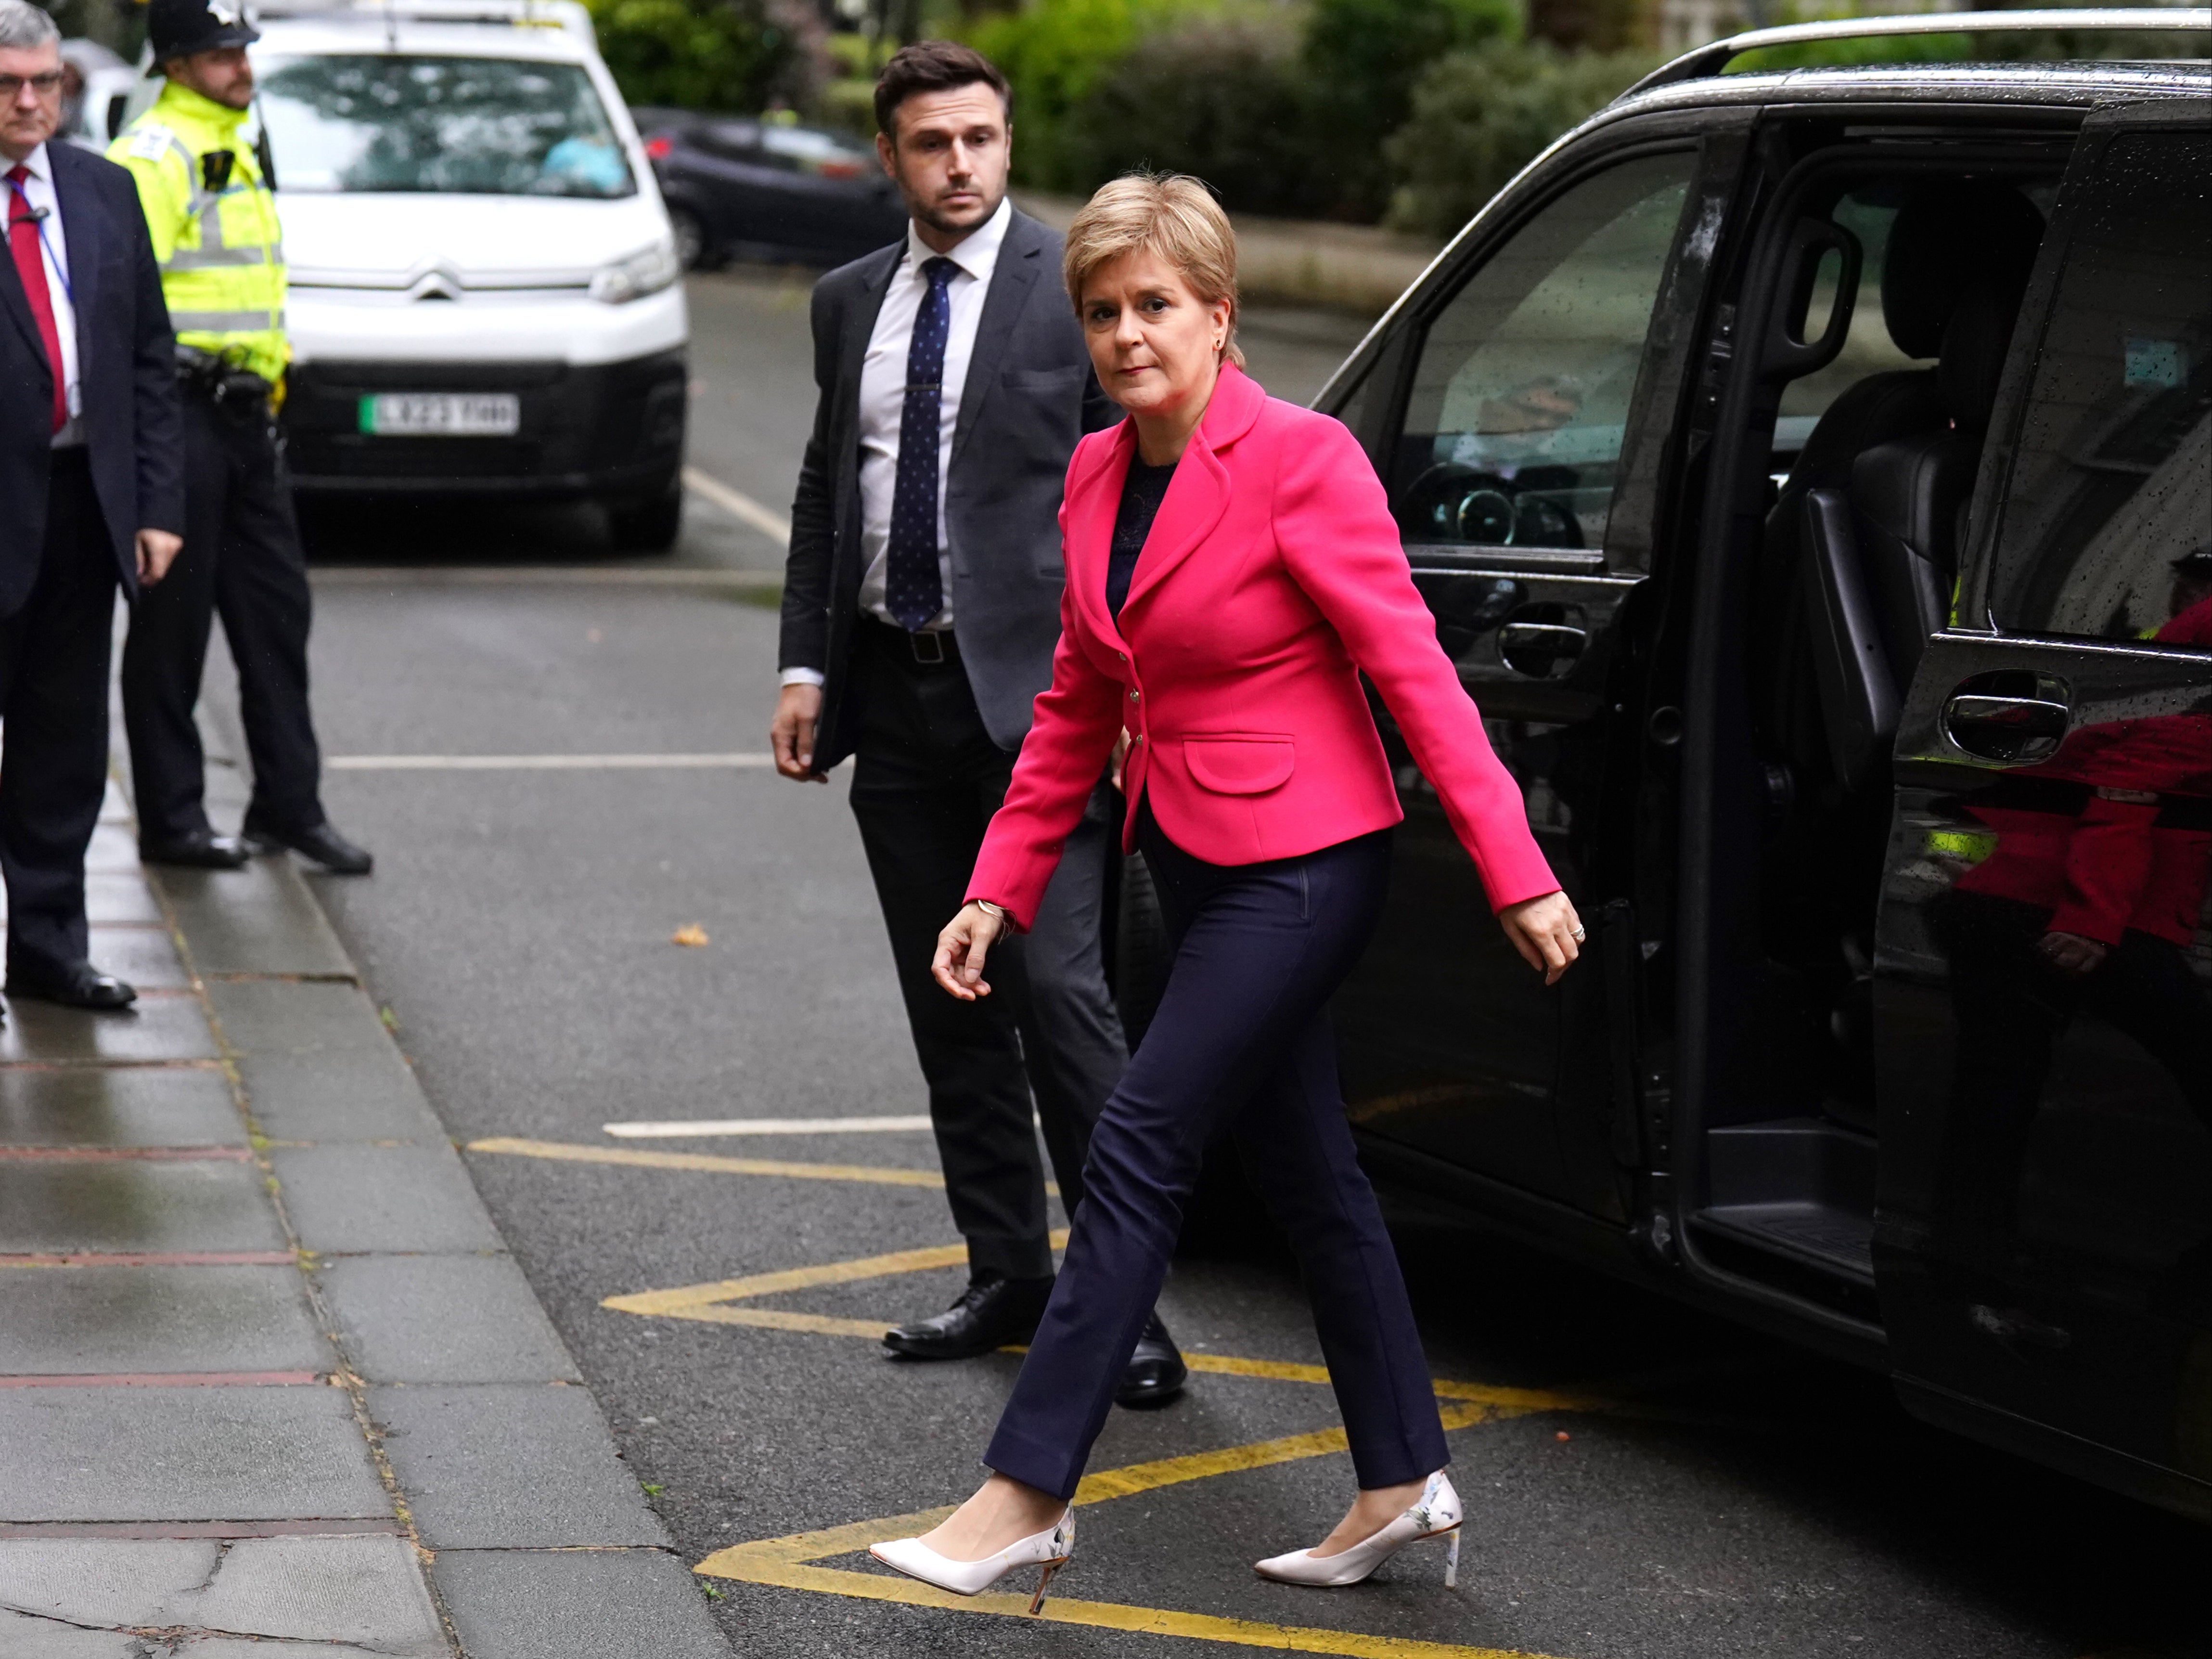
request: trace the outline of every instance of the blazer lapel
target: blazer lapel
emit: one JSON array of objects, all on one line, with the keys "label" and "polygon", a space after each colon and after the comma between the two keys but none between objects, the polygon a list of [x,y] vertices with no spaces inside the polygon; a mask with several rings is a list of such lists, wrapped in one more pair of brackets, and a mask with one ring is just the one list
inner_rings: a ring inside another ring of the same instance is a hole
[{"label": "blazer lapel", "polygon": [[1177,467],[1138,563],[1123,614],[1197,549],[1225,514],[1230,497],[1230,473],[1217,452],[1249,431],[1266,399],[1262,390],[1233,365],[1224,365],[1210,404]]},{"label": "blazer lapel", "polygon": [[1134,426],[1126,420],[1115,430],[1104,454],[1069,492],[1064,553],[1066,579],[1095,634],[1127,655],[1127,643],[1106,603],[1105,589],[1114,528],[1123,485],[1135,447]]},{"label": "blazer lapel", "polygon": [[847,313],[838,348],[836,416],[830,430],[834,452],[830,459],[837,515],[833,540],[832,580],[838,593],[856,594],[863,574],[858,558],[861,509],[858,472],[860,385],[868,345],[890,286],[903,259],[907,244],[904,239],[875,256],[881,263],[867,272],[860,296]]},{"label": "blazer lapel", "polygon": [[860,381],[869,342],[892,279],[901,267],[908,245],[904,237],[878,256],[883,263],[869,274],[861,301],[849,314],[843,339],[841,343],[840,395],[846,408],[857,410]]},{"label": "blazer lapel", "polygon": [[1043,244],[1031,231],[1031,222],[1017,212],[1012,217],[985,298],[962,393],[951,456],[956,467],[996,379],[1007,343],[1037,277]]},{"label": "blazer lapel", "polygon": [[82,180],[70,158],[63,156],[50,145],[48,152],[60,214],[69,269],[70,302],[73,311],[81,385],[88,381],[94,334],[91,324],[95,310],[104,225],[90,192],[79,187]]}]

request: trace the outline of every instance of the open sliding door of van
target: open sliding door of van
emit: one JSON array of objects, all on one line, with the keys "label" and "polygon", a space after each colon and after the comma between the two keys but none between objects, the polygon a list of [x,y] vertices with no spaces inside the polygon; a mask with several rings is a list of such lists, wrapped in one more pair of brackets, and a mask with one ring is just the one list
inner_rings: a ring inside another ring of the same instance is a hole
[{"label": "open sliding door of van", "polygon": [[2012,346],[1972,510],[1971,543],[1953,618],[1921,660],[1900,723],[1875,958],[1881,1156],[1875,1266],[1898,1388],[1916,1413],[2212,1519],[2212,937],[2205,899],[2212,863],[2212,108],[2142,103],[2099,112],[2083,125]]}]

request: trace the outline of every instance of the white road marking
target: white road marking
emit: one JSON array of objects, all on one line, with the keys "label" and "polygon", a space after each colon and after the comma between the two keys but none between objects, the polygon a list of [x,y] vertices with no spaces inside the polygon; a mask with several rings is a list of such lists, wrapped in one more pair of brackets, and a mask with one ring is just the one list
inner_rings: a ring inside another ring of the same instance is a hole
[{"label": "white road marking", "polygon": [[770,753],[721,753],[483,754],[372,754],[327,756],[323,764],[332,771],[564,771],[669,769],[772,769],[775,761]]},{"label": "white road marking", "polygon": [[726,1119],[723,1120],[616,1122],[603,1125],[605,1133],[620,1138],[652,1138],[716,1136],[912,1131],[930,1130],[932,1119],[924,1115]]},{"label": "white road marking", "polygon": [[694,467],[686,467],[681,474],[684,485],[696,494],[787,548],[792,529],[789,521],[748,496]]}]

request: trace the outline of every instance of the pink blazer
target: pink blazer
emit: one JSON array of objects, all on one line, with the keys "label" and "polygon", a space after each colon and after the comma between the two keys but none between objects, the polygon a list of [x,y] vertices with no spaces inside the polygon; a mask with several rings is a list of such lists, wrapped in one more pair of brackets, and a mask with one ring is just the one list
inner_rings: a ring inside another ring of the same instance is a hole
[{"label": "pink blazer", "polygon": [[1414,587],[1383,490],[1356,441],[1339,421],[1267,397],[1255,381],[1228,365],[1172,479],[1140,557],[1117,626],[1104,598],[1111,535],[1136,435],[1130,421],[1085,436],[1073,454],[1060,516],[1066,575],[1052,686],[1040,697],[1003,806],[991,822],[968,893],[1000,904],[1026,928],[1123,725],[1134,738],[1125,770],[1132,845],[1137,803],[1146,797],[1161,829],[1180,847],[1205,862],[1231,866],[1299,856],[1399,822],[1404,814],[1358,676],[1363,670],[1380,691],[1477,866],[1494,909],[1559,888],[1529,831],[1519,789],[1498,759]]}]

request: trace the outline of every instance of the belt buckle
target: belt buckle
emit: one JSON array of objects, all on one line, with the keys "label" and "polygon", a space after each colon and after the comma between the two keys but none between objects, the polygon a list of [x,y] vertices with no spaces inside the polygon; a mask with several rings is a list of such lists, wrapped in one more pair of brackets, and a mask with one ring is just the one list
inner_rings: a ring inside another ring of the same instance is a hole
[{"label": "belt buckle", "polygon": [[946,659],[941,632],[918,631],[909,635],[915,660],[920,664],[941,665]]}]

